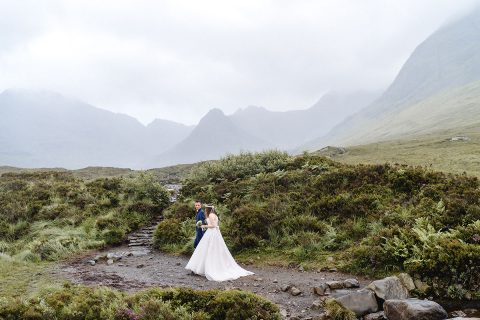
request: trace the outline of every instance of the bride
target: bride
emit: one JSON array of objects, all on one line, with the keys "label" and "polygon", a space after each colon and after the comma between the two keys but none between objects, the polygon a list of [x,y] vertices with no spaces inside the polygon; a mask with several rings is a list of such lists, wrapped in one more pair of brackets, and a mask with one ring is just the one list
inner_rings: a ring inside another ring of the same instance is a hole
[{"label": "bride", "polygon": [[218,217],[215,213],[215,208],[212,206],[206,206],[207,223],[206,227],[206,231],[193,253],[193,254],[185,268],[199,275],[205,275],[208,280],[212,281],[222,281],[233,280],[243,276],[251,275],[255,273],[242,269],[235,261],[228,249],[221,234],[218,224]]}]

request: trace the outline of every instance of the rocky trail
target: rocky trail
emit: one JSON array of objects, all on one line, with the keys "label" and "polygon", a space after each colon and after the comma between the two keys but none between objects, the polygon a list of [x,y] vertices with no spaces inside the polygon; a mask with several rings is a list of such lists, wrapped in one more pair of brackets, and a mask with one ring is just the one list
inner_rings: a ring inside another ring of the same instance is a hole
[{"label": "rocky trail", "polygon": [[[75,283],[90,285],[104,285],[128,291],[134,291],[150,287],[186,287],[196,289],[238,289],[250,291],[265,297],[279,305],[285,318],[309,319],[319,315],[319,296],[313,292],[313,288],[325,282],[345,280],[354,277],[334,271],[306,271],[276,267],[258,267],[250,265],[242,266],[255,273],[255,275],[241,278],[233,281],[221,282],[208,281],[205,277],[194,275],[184,268],[188,261],[188,257],[179,257],[166,254],[152,249],[151,245],[154,228],[159,221],[128,236],[128,244],[106,250],[93,251],[66,262],[60,266],[59,272],[61,276]],[[341,295],[354,289],[331,290],[331,296]],[[368,279],[358,278],[358,286],[362,287],[369,283]],[[357,285],[354,280],[352,286]]]},{"label": "rocky trail", "polygon": [[[335,269],[322,271],[306,271],[295,268],[285,268],[269,266],[261,267],[250,265],[242,266],[256,274],[232,281],[222,282],[209,281],[204,277],[192,274],[184,268],[188,261],[188,257],[170,255],[151,249],[153,232],[160,219],[150,225],[128,236],[128,244],[104,250],[90,252],[63,263],[56,271],[60,277],[76,283],[88,285],[104,285],[128,291],[135,291],[150,287],[185,287],[195,289],[238,289],[254,292],[274,302],[280,307],[284,319],[321,319],[321,300],[327,297],[336,297],[345,296],[351,293],[356,293],[358,289],[367,286],[371,280],[337,272]],[[381,316],[367,319],[386,319]],[[360,296],[360,303],[364,303],[364,297]],[[375,296],[369,291],[375,304]]]}]

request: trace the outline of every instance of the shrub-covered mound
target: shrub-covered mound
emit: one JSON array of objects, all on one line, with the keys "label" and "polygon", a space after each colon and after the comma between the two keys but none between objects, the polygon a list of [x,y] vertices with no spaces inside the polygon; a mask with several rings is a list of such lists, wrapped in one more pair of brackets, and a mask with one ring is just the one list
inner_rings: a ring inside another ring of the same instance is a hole
[{"label": "shrub-covered mound", "polygon": [[93,288],[67,284],[62,288],[41,291],[37,296],[25,300],[9,298],[0,298],[0,319],[74,319],[117,320],[192,319],[198,320],[217,319],[255,319],[274,320],[281,319],[278,307],[266,299],[251,293],[237,290],[225,291],[212,290],[206,291],[197,291],[190,289],[162,289],[154,288],[132,294],[128,294],[104,287]]},{"label": "shrub-covered mound", "polygon": [[133,178],[104,178],[88,181],[77,178],[66,172],[38,172],[36,173],[6,173],[0,176],[0,260],[12,259],[23,261],[57,260],[77,251],[122,242],[128,233],[151,220],[153,216],[160,214],[169,204],[169,193],[150,175],[140,175]]},{"label": "shrub-covered mound", "polygon": [[[323,266],[333,263],[346,271],[380,276],[401,271],[405,271],[428,282],[432,293],[440,296],[480,298],[480,184],[478,178],[461,175],[452,175],[423,168],[385,164],[381,165],[344,165],[319,156],[305,154],[294,158],[278,151],[255,154],[248,153],[237,156],[229,156],[219,161],[205,163],[195,169],[185,182],[182,191],[183,207],[193,207],[191,200],[199,198],[219,206],[221,229],[227,243],[239,258],[278,261],[309,266]],[[190,220],[173,210],[171,218],[163,223],[181,229],[181,224]],[[178,249],[192,244],[188,237],[178,236]],[[174,245],[159,243],[160,247]]]}]

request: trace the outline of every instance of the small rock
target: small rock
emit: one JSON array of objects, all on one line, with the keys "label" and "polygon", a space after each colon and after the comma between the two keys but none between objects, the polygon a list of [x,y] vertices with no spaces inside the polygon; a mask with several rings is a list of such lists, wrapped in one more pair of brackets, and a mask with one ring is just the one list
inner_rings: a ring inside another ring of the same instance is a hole
[{"label": "small rock", "polygon": [[176,265],[179,266],[182,264],[179,262],[177,262]]},{"label": "small rock", "polygon": [[390,320],[424,319],[427,320],[442,320],[447,318],[448,316],[447,312],[437,303],[432,301],[415,299],[407,299],[403,300],[395,299],[390,300],[385,300],[384,306],[385,316]]},{"label": "small rock", "polygon": [[138,268],[143,268],[144,266],[144,264],[139,264],[135,267]]},{"label": "small rock", "polygon": [[380,311],[380,312],[373,313],[365,315],[363,318],[363,320],[386,320],[385,314],[384,311]]},{"label": "small rock", "polygon": [[327,271],[332,272],[337,272],[337,268],[331,268]]},{"label": "small rock", "polygon": [[113,259],[108,259],[107,261],[107,265],[112,265],[114,263]]},{"label": "small rock", "polygon": [[285,286],[284,284],[281,288],[282,291],[285,292],[289,290],[292,286],[287,284]]},{"label": "small rock", "polygon": [[346,288],[358,288],[360,285],[358,280],[353,278],[351,279],[347,279],[343,281],[345,289]]},{"label": "small rock", "polygon": [[88,260],[87,263],[88,264],[92,266],[95,266],[96,263],[95,260]]},{"label": "small rock", "polygon": [[325,283],[321,283],[319,286],[313,287],[313,293],[320,296],[328,295],[330,293],[329,286]]},{"label": "small rock", "polygon": [[330,288],[330,289],[334,290],[336,289],[340,289],[344,288],[344,283],[341,281],[327,281],[326,283]]},{"label": "small rock", "polygon": [[291,287],[290,291],[291,295],[296,296],[300,295],[302,292],[302,291],[295,287]]},{"label": "small rock", "polygon": [[278,283],[278,281],[279,280],[275,279],[274,278],[273,283]]},{"label": "small rock", "polygon": [[304,267],[303,266],[299,266],[298,270],[301,272],[304,272]]},{"label": "small rock", "polygon": [[280,315],[285,318],[285,316],[286,318],[288,314],[286,309],[281,309],[280,311]]},{"label": "small rock", "polygon": [[254,279],[256,281],[263,281],[263,279],[259,277]]},{"label": "small rock", "polygon": [[312,303],[311,308],[312,309],[316,309],[314,310],[321,309],[323,306],[323,301],[319,300],[316,300]]},{"label": "small rock", "polygon": [[327,258],[328,263],[329,262],[333,262],[334,260],[334,258],[330,256],[328,257]]},{"label": "small rock", "polygon": [[98,254],[100,255],[96,255],[93,259],[94,260],[97,262],[100,260],[106,259],[106,255],[104,254]]},{"label": "small rock", "polygon": [[451,312],[450,316],[451,315],[453,317],[466,317],[467,315],[466,313],[460,310],[456,311]]}]

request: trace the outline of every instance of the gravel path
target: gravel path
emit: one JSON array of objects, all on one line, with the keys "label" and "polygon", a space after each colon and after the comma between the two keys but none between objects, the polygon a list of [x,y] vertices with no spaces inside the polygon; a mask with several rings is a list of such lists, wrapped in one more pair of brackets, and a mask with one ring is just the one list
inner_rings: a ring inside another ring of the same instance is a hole
[{"label": "gravel path", "polygon": [[[132,249],[126,246],[121,246],[107,252],[123,257],[112,264],[108,265],[104,259],[92,266],[87,262],[95,256],[105,254],[106,252],[96,251],[62,264],[59,270],[60,276],[73,282],[88,285],[104,285],[128,291],[134,291],[150,287],[186,287],[196,289],[239,289],[254,292],[276,303],[288,318],[295,316],[306,319],[319,315],[322,311],[312,308],[313,301],[318,301],[320,297],[314,294],[312,288],[324,282],[334,280],[345,280],[353,276],[336,272],[317,272],[275,267],[257,267],[249,265],[242,266],[256,274],[232,281],[222,282],[208,281],[205,277],[194,275],[184,268],[188,261],[188,257],[178,257],[143,248]],[[285,285],[292,285],[303,291],[300,295],[294,296],[289,292],[284,292],[280,289]],[[331,296],[344,295],[347,289],[333,291]],[[362,287],[368,284],[370,280],[357,277]]]},{"label": "gravel path", "polygon": [[[194,289],[239,289],[254,292],[276,303],[280,308],[285,318],[309,319],[321,313],[319,309],[312,308],[313,301],[318,301],[320,297],[314,294],[312,288],[327,281],[342,280],[353,278],[359,279],[361,288],[371,282],[367,279],[336,272],[319,272],[277,267],[259,267],[248,265],[243,267],[255,273],[255,275],[241,278],[233,281],[221,282],[208,281],[205,277],[191,274],[185,267],[189,258],[169,255],[155,250],[151,250],[150,246],[154,225],[144,228],[128,236],[130,244],[104,250],[90,252],[63,263],[57,270],[58,276],[76,283],[88,285],[104,285],[128,291],[134,291],[150,287],[186,287]],[[286,285],[292,285],[299,289],[302,293],[296,296],[281,290]],[[344,295],[348,290],[333,290],[331,296]],[[96,264],[91,260],[97,260]]]}]

